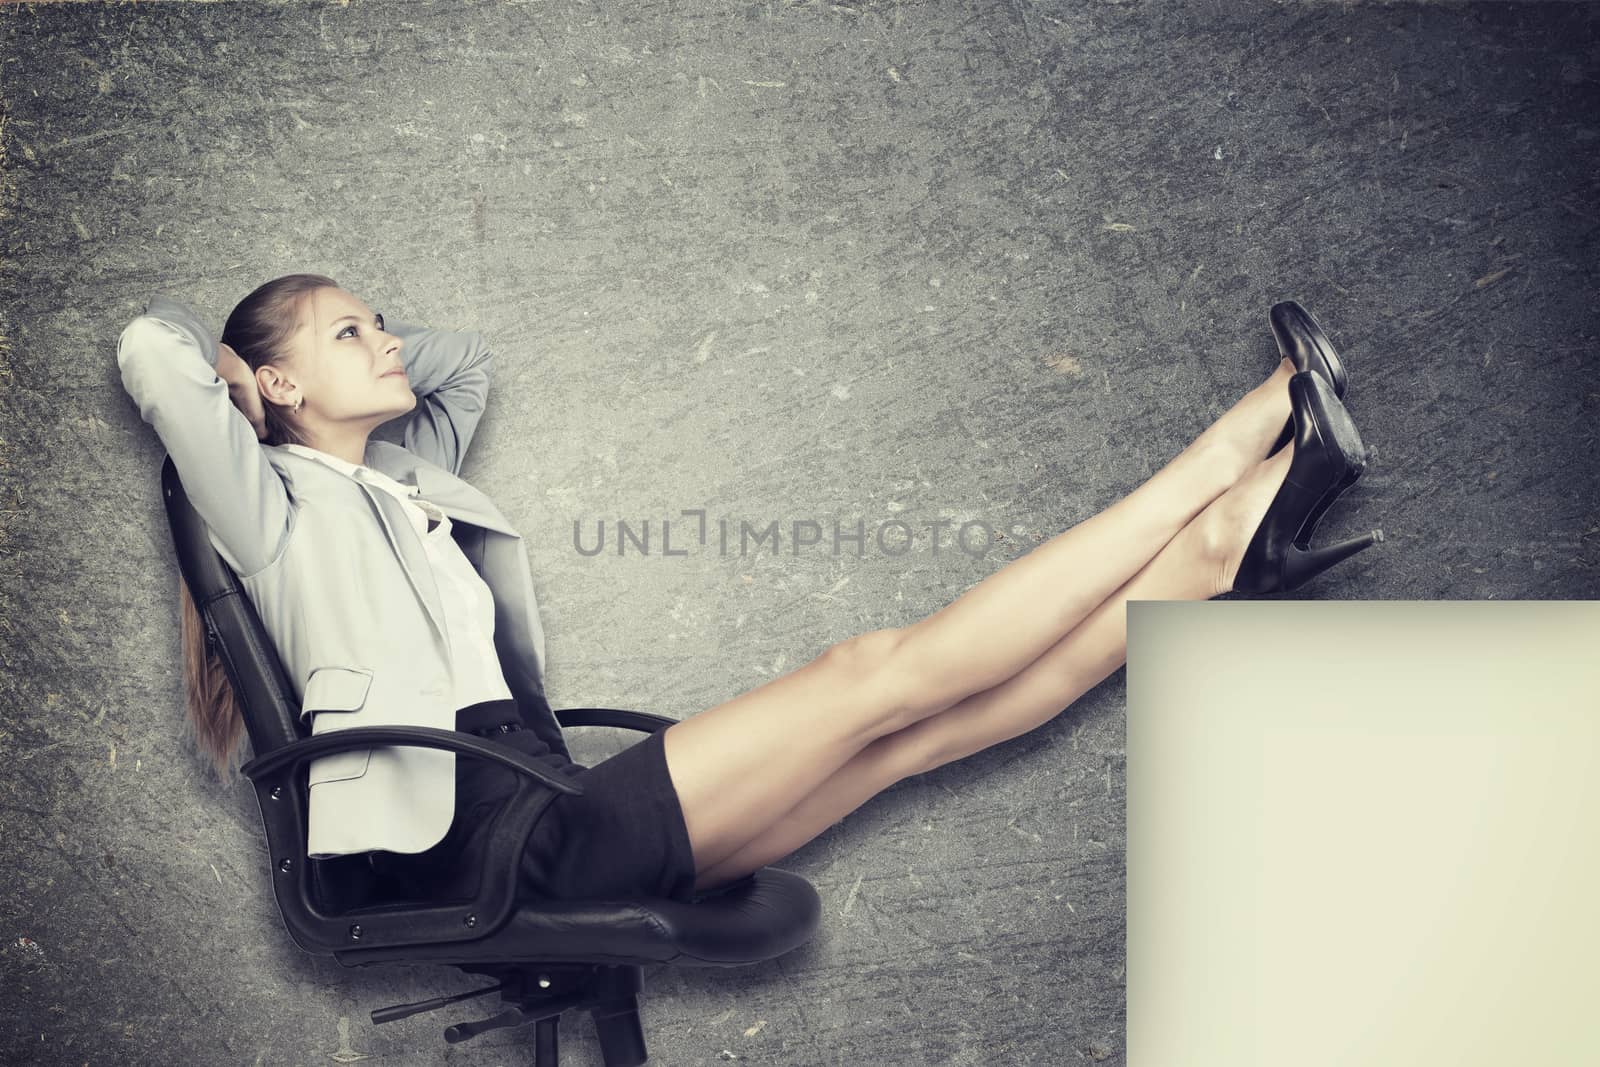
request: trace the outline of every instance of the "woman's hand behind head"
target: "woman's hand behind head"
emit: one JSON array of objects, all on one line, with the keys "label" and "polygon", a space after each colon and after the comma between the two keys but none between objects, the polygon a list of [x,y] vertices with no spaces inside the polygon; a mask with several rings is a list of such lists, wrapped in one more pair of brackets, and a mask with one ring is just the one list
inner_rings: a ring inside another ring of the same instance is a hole
[{"label": "woman's hand behind head", "polygon": [[229,345],[219,342],[219,355],[216,367],[217,374],[228,384],[231,401],[244,415],[255,430],[258,440],[267,437],[263,402],[254,373]]}]

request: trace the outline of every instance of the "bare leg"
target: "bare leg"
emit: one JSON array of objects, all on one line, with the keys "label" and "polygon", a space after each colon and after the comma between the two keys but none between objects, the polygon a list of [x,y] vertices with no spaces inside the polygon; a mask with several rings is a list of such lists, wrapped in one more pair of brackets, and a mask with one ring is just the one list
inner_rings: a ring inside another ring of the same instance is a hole
[{"label": "bare leg", "polygon": [[888,786],[1032,730],[1050,720],[1125,663],[1126,654],[1126,606],[1129,600],[1207,599],[1229,590],[1246,545],[1286,474],[1293,450],[1285,447],[1203,511],[1134,576],[1053,647],[1013,677],[897,731],[879,736],[773,825],[725,859],[699,872],[696,889],[724,884],[790,854]]},{"label": "bare leg", "polygon": [[1203,508],[1241,477],[1271,444],[1289,414],[1287,383],[1293,364],[1281,359],[1279,367],[1146,483],[1110,507],[1051,539],[982,581],[945,608],[904,629],[872,631],[838,644],[796,670],[666,729],[664,742],[669,771],[681,802],[698,869],[718,864],[775,823],[872,742],[1010,678],[1041,656],[1141,569]]}]

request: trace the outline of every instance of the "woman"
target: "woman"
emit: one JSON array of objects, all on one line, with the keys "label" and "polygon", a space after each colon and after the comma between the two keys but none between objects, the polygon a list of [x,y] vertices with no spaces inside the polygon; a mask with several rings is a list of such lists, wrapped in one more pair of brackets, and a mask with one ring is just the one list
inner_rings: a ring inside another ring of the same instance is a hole
[{"label": "woman", "polygon": [[[1141,487],[991,575],[940,610],[909,626],[860,633],[781,677],[657,732],[592,768],[571,762],[543,694],[543,638],[519,537],[489,501],[455,476],[485,406],[490,358],[480,336],[391,324],[327,277],[297,273],[261,285],[232,311],[219,342],[180,304],[160,297],[125,330],[117,353],[125,385],[162,438],[218,549],[241,577],[296,682],[314,731],[381,722],[433,723],[454,711],[453,725],[517,747],[584,783],[584,796],[558,795],[529,836],[519,867],[528,894],[565,897],[653,894],[688,900],[788,855],[889,785],[1023,733],[1051,719],[1126,661],[1125,602],[1293,590],[1328,566],[1382,539],[1381,530],[1321,550],[1308,548],[1317,521],[1365,470],[1365,448],[1341,401],[1347,373],[1318,323],[1294,301],[1274,305],[1269,318],[1282,356],[1276,369]],[[515,784],[513,772],[437,751],[389,746],[326,758],[310,772],[312,855],[370,854],[371,866],[434,898],[474,892],[483,828]],[[194,605],[182,591],[191,727],[225,778],[243,734],[220,663],[208,658]],[[405,414],[405,449],[368,439],[375,427]]]}]

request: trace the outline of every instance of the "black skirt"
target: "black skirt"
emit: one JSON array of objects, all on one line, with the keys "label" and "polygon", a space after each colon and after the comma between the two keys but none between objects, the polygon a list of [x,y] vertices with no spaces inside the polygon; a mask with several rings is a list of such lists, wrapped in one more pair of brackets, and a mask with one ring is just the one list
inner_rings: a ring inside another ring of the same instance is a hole
[{"label": "black skirt", "polygon": [[[519,894],[536,899],[591,899],[650,896],[687,901],[694,897],[695,863],[682,809],[665,760],[662,729],[592,767],[577,763],[552,752],[523,721],[515,701],[501,700],[474,704],[457,712],[457,728],[514,748],[572,778],[585,789],[583,795],[556,794],[527,837],[520,859]],[[372,869],[404,886],[408,895],[436,901],[469,900],[477,894],[489,824],[493,814],[509,800],[522,776],[517,771],[457,753],[455,818],[445,837],[432,848],[416,854],[372,852]],[[554,790],[537,783],[538,800]]]}]

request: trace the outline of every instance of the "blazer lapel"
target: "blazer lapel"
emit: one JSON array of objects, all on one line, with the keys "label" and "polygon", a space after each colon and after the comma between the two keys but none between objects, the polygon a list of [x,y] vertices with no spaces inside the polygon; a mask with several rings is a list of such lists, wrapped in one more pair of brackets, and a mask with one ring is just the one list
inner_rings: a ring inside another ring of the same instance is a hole
[{"label": "blazer lapel", "polygon": [[[416,486],[420,495],[457,521],[475,525],[519,541],[521,536],[485,494],[448,471],[429,463],[406,449],[381,441],[370,442],[366,463],[399,482]],[[443,607],[425,550],[406,518],[402,505],[389,494],[357,480],[383,523],[384,532],[412,582],[445,646],[450,647],[443,620]],[[482,575],[492,591],[496,591],[496,574],[486,567]]]},{"label": "blazer lapel", "polygon": [[452,519],[458,519],[513,537],[522,537],[494,504],[478,490],[441,467],[417,467],[415,485],[424,497],[436,504]]},{"label": "blazer lapel", "polygon": [[[443,647],[450,647],[443,617],[443,605],[423,546],[410,526],[400,503],[388,493],[374,488],[358,479],[353,479],[365,495],[379,518],[386,537],[402,564],[403,569],[426,609],[430,620]],[[396,533],[403,528],[403,534]]]},{"label": "blazer lapel", "polygon": [[512,537],[521,537],[518,532],[485,494],[443,468],[419,463],[407,472],[408,478],[396,478],[416,485],[421,496],[440,507],[454,520],[459,520],[487,528]]}]

